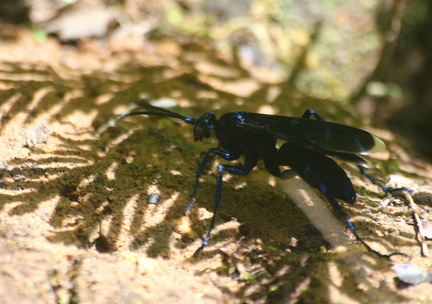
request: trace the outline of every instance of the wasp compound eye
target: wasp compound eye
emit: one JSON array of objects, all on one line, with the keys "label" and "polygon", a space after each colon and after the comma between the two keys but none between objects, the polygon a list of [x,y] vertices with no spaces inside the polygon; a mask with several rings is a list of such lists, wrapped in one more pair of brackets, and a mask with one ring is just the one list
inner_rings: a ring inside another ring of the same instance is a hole
[{"label": "wasp compound eye", "polygon": [[196,120],[194,130],[194,135],[195,141],[200,141],[205,138],[209,138],[212,134],[214,130],[214,125],[216,121],[217,121],[214,113],[212,112],[208,112],[203,115],[198,119]]}]

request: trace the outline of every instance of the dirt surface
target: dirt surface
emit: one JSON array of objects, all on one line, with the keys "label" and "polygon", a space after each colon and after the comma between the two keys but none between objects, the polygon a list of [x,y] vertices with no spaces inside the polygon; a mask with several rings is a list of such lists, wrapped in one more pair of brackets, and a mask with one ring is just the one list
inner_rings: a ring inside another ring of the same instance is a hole
[{"label": "dirt surface", "polygon": [[[327,119],[365,128],[361,121],[335,103],[315,99],[298,93],[270,70],[250,67],[195,40],[146,42],[137,49],[135,45],[126,45],[121,49],[90,42],[80,48],[60,45],[54,38],[37,44],[27,30],[4,25],[0,48],[0,295],[4,303],[398,303],[432,303],[430,282],[409,286],[398,281],[391,267],[393,263],[407,263],[407,259],[396,257],[390,262],[369,253],[351,239],[346,246],[334,250],[300,210],[280,189],[277,182],[261,166],[246,177],[226,175],[223,190],[223,201],[209,245],[199,257],[193,256],[209,226],[214,196],[215,172],[211,168],[203,178],[195,208],[185,217],[184,210],[192,191],[196,169],[206,149],[216,146],[215,142],[194,143],[189,125],[165,118],[130,117],[114,125],[115,116],[139,108],[139,98],[152,99],[160,104],[175,103],[173,110],[196,117],[212,109],[219,115],[234,110],[257,111],[299,116],[307,108],[313,108]],[[373,248],[384,253],[399,251],[412,255],[411,262],[425,272],[430,271],[432,260],[421,256],[408,204],[394,199],[384,209],[382,193],[348,164],[344,164],[361,196],[354,206],[343,204],[359,232]],[[396,144],[394,135],[386,131],[368,129],[387,140],[389,150],[376,154],[373,163],[382,170],[370,169],[381,181],[416,188],[430,183],[431,165],[408,156],[410,152]],[[431,221],[430,195],[417,196],[418,211],[423,221]],[[148,196],[155,192],[161,194],[158,204],[148,204]],[[395,162],[401,168],[394,174],[382,175]]]}]

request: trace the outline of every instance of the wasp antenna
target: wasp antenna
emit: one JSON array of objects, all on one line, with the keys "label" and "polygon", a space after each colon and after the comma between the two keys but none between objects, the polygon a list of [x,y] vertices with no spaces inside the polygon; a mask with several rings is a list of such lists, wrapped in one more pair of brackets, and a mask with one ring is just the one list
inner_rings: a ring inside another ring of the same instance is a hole
[{"label": "wasp antenna", "polygon": [[182,120],[189,124],[194,125],[195,125],[195,120],[194,118],[181,115],[180,114],[169,111],[158,112],[152,111],[133,111],[135,112],[130,112],[122,115],[116,118],[115,123],[116,124],[117,124],[119,120],[123,119],[124,117],[136,115],[148,115],[163,116],[181,119]]}]

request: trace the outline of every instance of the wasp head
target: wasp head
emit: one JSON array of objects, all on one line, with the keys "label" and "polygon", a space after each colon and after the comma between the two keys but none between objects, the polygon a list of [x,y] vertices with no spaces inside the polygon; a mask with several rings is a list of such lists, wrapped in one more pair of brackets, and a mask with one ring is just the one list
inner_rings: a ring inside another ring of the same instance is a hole
[{"label": "wasp head", "polygon": [[203,115],[198,119],[196,120],[194,130],[194,137],[195,141],[200,141],[204,138],[208,138],[213,134],[214,130],[214,125],[216,121],[216,117],[214,113],[212,112],[208,112]]}]

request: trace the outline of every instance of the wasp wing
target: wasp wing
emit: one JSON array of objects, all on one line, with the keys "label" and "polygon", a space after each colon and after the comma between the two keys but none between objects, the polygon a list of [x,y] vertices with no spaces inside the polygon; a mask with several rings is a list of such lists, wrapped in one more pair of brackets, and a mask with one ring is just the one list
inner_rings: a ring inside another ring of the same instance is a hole
[{"label": "wasp wing", "polygon": [[319,120],[272,115],[254,113],[242,112],[243,121],[239,122],[239,127],[247,128],[260,133],[266,132],[280,139],[289,141],[294,140],[306,141],[328,151],[347,153],[355,153],[366,154],[376,152],[382,150],[385,146],[382,140],[368,132],[360,129],[336,123]]}]

